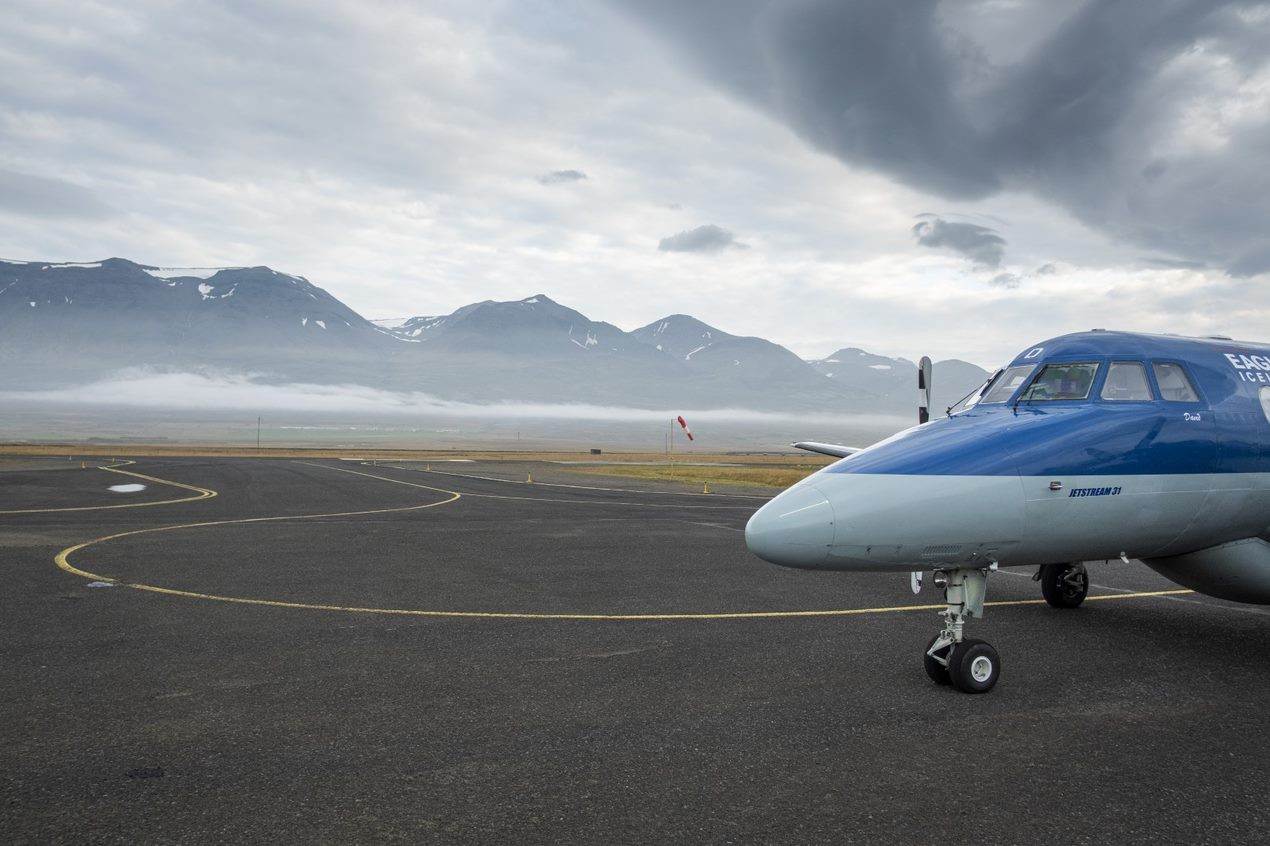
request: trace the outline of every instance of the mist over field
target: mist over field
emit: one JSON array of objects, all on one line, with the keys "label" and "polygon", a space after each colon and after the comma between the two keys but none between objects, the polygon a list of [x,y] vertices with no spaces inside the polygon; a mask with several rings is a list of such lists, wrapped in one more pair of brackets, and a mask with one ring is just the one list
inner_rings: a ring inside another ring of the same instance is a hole
[{"label": "mist over field", "polygon": [[681,414],[689,421],[697,440],[690,443],[676,430],[675,449],[787,449],[792,440],[854,436],[870,443],[916,422],[898,415],[872,414],[838,415],[767,412],[744,409],[638,408],[593,405],[507,402],[483,404],[448,401],[420,392],[398,392],[351,385],[300,383],[270,384],[242,374],[164,373],[136,369],[86,385],[35,391],[0,391],[0,438],[31,441],[62,439],[128,442],[144,438],[214,444],[255,444],[256,416],[263,416],[270,446],[349,445],[414,448],[459,446],[468,443],[516,448],[553,446],[568,450],[588,447],[663,450],[672,419]]}]

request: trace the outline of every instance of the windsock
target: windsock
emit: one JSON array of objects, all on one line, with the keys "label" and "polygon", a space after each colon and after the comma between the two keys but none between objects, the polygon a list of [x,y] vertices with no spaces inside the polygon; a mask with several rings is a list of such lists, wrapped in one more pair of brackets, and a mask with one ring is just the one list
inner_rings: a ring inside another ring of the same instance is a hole
[{"label": "windsock", "polygon": [[690,441],[695,440],[684,417],[681,415],[677,417],[677,421]]}]

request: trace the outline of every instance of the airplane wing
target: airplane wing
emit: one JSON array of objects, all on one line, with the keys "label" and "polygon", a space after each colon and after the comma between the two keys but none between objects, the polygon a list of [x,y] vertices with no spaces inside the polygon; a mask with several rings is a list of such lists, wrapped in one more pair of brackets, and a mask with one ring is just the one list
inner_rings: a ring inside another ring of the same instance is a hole
[{"label": "airplane wing", "polygon": [[862,448],[844,446],[815,442],[799,442],[792,444],[793,447],[808,451],[841,458],[849,456],[855,453],[860,452]]}]

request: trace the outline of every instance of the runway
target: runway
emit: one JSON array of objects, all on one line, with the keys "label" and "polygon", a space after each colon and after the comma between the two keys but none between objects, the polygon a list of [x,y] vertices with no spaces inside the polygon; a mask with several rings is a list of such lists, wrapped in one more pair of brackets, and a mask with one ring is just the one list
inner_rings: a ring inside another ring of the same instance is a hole
[{"label": "runway", "polygon": [[[972,629],[1002,651],[1003,679],[992,695],[971,698],[931,684],[920,667],[920,649],[938,626],[932,590],[914,598],[904,576],[803,573],[766,565],[746,552],[741,530],[762,497],[689,494],[650,484],[589,478],[576,485],[548,466],[532,466],[532,486],[497,464],[375,466],[343,461],[150,459],[108,470],[0,472],[0,550],[6,681],[0,712],[0,835],[11,841],[263,840],[618,841],[930,842],[942,836],[991,842],[1254,842],[1266,823],[1269,614],[1184,592],[1137,564],[1090,565],[1097,600],[1072,613],[1044,607],[1035,583],[1017,573],[992,577],[988,615]],[[143,492],[111,494],[122,472],[145,475]]]}]

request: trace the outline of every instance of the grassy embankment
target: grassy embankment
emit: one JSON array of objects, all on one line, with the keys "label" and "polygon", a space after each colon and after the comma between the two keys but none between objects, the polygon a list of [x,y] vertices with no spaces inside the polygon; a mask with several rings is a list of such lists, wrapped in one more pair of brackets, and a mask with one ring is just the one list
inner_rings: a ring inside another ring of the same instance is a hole
[{"label": "grassy embankment", "polygon": [[573,472],[595,475],[628,477],[649,480],[679,482],[694,484],[743,485],[773,488],[785,488],[804,478],[824,466],[823,464],[787,464],[774,466],[681,466],[669,465],[615,466],[572,468]]},{"label": "grassy embankment", "polygon": [[[616,468],[620,475],[688,481],[736,481],[783,486],[830,462],[798,453],[735,454],[720,453],[680,454],[667,465],[665,453],[606,452],[597,457],[583,451],[428,450],[396,449],[265,447],[261,449],[207,445],[103,444],[72,443],[56,444],[0,444],[0,455],[12,456],[103,457],[235,457],[329,459],[358,459],[388,461],[445,461],[450,460],[541,462],[560,462],[571,465],[571,471],[605,473],[613,469],[607,462],[641,464],[646,466]],[[763,481],[743,473],[732,480],[725,474],[743,471],[750,467],[757,472],[768,469],[776,474]],[[679,462],[711,462],[737,466],[683,466]],[[642,475],[645,470],[672,475]],[[598,466],[577,463],[606,462]]]}]

